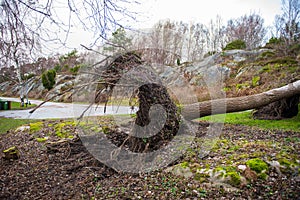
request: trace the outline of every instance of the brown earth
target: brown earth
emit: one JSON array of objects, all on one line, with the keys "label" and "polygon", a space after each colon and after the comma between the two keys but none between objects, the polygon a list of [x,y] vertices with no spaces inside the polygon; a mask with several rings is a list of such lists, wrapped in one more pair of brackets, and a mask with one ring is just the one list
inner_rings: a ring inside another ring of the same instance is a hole
[{"label": "brown earth", "polygon": [[[299,169],[295,171],[285,170],[281,175],[274,169],[270,167],[267,180],[258,179],[240,187],[233,191],[228,190],[222,185],[217,186],[206,182],[202,183],[192,178],[182,178],[167,172],[164,169],[149,173],[138,174],[118,173],[96,160],[86,149],[76,135],[77,131],[75,126],[64,126],[75,137],[71,139],[62,139],[54,134],[53,126],[63,121],[44,121],[43,128],[35,132],[25,131],[10,131],[0,137],[0,155],[0,199],[300,199],[300,184]],[[275,157],[286,148],[284,156],[295,155],[299,163],[300,143],[299,145],[300,132],[265,130],[243,126],[225,125],[220,139],[227,140],[232,144],[248,140],[247,144],[237,150],[233,151],[223,147],[213,151],[202,160],[196,155],[191,155],[189,151],[177,163],[188,161],[202,165],[213,167],[221,164],[231,156],[244,154],[250,157],[255,156],[263,158],[270,157]],[[15,145],[21,154],[18,159],[4,159],[2,151]],[[38,142],[36,138],[40,138],[49,136],[46,142]],[[233,160],[234,164],[243,162],[242,158]],[[208,124],[202,123],[201,127],[205,130]],[[197,137],[193,145],[193,149],[197,146]],[[197,135],[204,135],[200,131]]]}]

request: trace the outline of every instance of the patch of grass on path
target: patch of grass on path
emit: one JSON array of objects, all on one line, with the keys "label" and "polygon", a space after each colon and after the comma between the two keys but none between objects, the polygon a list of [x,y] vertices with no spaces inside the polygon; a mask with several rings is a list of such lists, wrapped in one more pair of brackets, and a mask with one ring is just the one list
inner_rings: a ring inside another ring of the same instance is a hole
[{"label": "patch of grass on path", "polygon": [[11,104],[11,109],[14,110],[23,110],[32,108],[36,106],[36,104],[27,105],[27,108],[24,104],[24,107],[22,107],[20,106],[20,102],[16,102],[12,101]]},{"label": "patch of grass on path", "polygon": [[29,122],[36,121],[36,120],[20,119],[5,118],[1,118],[0,116],[0,134],[6,133],[8,130],[15,129],[20,126],[25,125],[23,124],[28,124]]},{"label": "patch of grass on path", "polygon": [[[242,112],[231,113],[215,115],[213,117],[209,116],[203,117],[198,120],[202,121],[219,122],[223,122],[224,117],[225,119],[224,123],[233,124],[238,124],[242,125],[253,126],[265,129],[274,129],[290,131],[295,131],[300,132],[300,112],[299,112],[297,116],[294,117],[289,119],[275,120],[265,120],[253,119],[252,116],[252,111],[246,111]],[[299,109],[300,111],[300,106],[299,105]]]}]

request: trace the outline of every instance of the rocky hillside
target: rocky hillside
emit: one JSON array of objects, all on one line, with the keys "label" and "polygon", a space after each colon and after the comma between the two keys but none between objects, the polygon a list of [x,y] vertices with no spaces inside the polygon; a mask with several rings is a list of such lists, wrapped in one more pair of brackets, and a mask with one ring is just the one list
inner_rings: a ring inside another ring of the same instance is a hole
[{"label": "rocky hillside", "polygon": [[[299,57],[279,56],[273,49],[261,49],[252,51],[240,50],[229,50],[217,53],[206,57],[199,62],[189,63],[188,62],[172,66],[152,65],[156,72],[165,82],[167,87],[175,88],[184,86],[188,83],[192,88],[200,101],[211,98],[208,87],[214,84],[218,85],[219,89],[226,93],[227,97],[243,96],[261,92],[273,88],[281,86],[300,79],[300,61]],[[74,82],[76,75],[68,73],[57,73],[55,80],[56,83],[50,91],[46,90],[43,86],[40,75],[34,76],[30,78],[25,89],[29,91],[28,98],[41,98],[52,97],[63,92],[64,94],[54,98],[54,101],[68,102],[72,102],[72,92],[71,88],[74,86]],[[0,83],[0,96],[18,96],[21,88],[14,82],[9,80]]]}]

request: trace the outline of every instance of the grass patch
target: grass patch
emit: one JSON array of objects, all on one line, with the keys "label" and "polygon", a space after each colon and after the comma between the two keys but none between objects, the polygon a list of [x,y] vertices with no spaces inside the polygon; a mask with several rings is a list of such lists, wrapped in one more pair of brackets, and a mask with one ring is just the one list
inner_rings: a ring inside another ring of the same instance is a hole
[{"label": "grass patch", "polygon": [[15,129],[18,127],[28,123],[31,122],[35,121],[36,120],[20,119],[4,118],[0,118],[0,134],[6,133],[8,130]]},{"label": "grass patch", "polygon": [[27,108],[26,106],[22,107],[20,106],[20,102],[16,102],[12,101],[11,104],[11,110],[22,110],[32,108],[38,106],[35,104],[27,105]]},{"label": "grass patch", "polygon": [[[297,116],[294,117],[289,119],[275,120],[265,120],[253,119],[252,116],[252,111],[242,111],[244,112],[239,112],[223,114],[220,114],[212,116],[208,116],[200,118],[199,120],[203,121],[216,122],[222,122],[230,124],[238,124],[250,126],[253,126],[265,129],[269,129],[274,130],[274,129],[290,131],[300,131],[300,111]],[[300,109],[300,103],[299,105],[299,111]]]}]

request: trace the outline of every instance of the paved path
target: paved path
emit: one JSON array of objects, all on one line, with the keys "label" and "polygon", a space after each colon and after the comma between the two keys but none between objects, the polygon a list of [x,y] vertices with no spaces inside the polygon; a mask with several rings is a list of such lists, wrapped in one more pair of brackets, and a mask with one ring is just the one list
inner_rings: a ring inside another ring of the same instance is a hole
[{"label": "paved path", "polygon": [[[0,117],[14,118],[23,119],[49,119],[53,118],[57,119],[64,118],[77,118],[87,109],[89,105],[87,104],[64,103],[48,102],[44,104],[32,114],[29,113],[30,110],[10,110],[0,111]],[[107,106],[106,114],[104,111],[104,106],[97,106],[95,105],[88,109],[84,116],[97,116],[115,114],[128,114],[132,113],[130,107],[124,106]],[[21,101],[17,98],[0,97],[0,99],[4,100],[13,101]],[[35,100],[31,100],[30,98],[30,102],[34,104],[39,104],[43,101]]]}]

